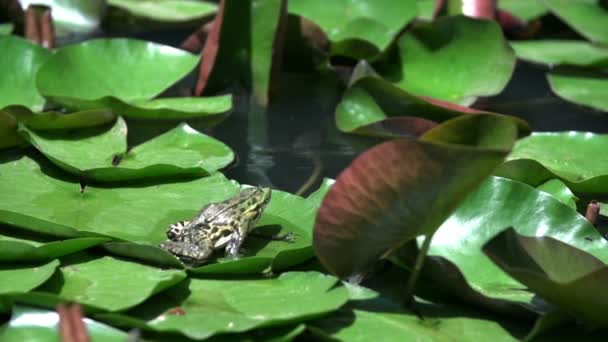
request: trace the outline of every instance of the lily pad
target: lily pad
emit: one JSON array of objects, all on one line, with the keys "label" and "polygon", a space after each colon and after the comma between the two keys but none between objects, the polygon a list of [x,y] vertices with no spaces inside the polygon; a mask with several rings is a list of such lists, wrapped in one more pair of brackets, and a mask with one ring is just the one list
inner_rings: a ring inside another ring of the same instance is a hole
[{"label": "lily pad", "polygon": [[522,41],[510,43],[518,58],[528,61],[549,65],[551,67],[559,65],[567,65],[597,67],[604,67],[608,66],[608,48],[583,41],[571,40],[539,40],[537,41]]},{"label": "lily pad", "polygon": [[207,2],[200,1],[182,0],[109,0],[108,5],[123,9],[135,16],[163,22],[177,22],[195,20],[214,13],[217,9],[217,5]]},{"label": "lily pad", "polygon": [[545,3],[552,13],[556,15],[578,33],[592,41],[600,43],[608,43],[608,11],[602,6],[598,0],[583,0],[573,1],[551,0],[546,0]]},{"label": "lily pad", "polygon": [[400,32],[417,14],[417,5],[415,0],[405,0],[397,2],[386,0],[379,1],[369,0],[337,0],[329,2],[321,0],[291,0],[289,4],[289,12],[305,17],[319,25],[325,32],[332,42],[331,51],[334,54],[360,59],[371,58],[384,51]]},{"label": "lily pad", "polygon": [[461,104],[471,104],[478,96],[487,96],[499,93],[509,81],[515,65],[515,56],[504,37],[498,24],[494,21],[478,20],[462,16],[441,17],[431,23],[418,25],[403,35],[397,42],[399,61],[377,65],[379,73],[387,79],[410,93]]},{"label": "lily pad", "polygon": [[564,242],[548,237],[530,237],[518,234],[512,227],[495,236],[483,246],[483,252],[504,271],[522,283],[544,299],[556,305],[589,324],[599,326],[608,326],[608,296],[603,295],[603,289],[608,281],[608,268],[605,263],[593,256]]},{"label": "lily pad", "polygon": [[62,300],[77,302],[93,308],[111,311],[121,311],[139,304],[151,296],[178,283],[187,277],[185,272],[180,270],[165,270],[107,256],[99,258],[82,253],[64,258],[57,274],[51,278],[34,292],[45,294],[51,294]]},{"label": "lily pad", "polygon": [[[80,130],[76,132],[36,132],[21,125],[19,130],[23,137],[61,168],[75,174],[100,181],[121,181],[135,179],[176,176],[205,176],[233,162],[234,155],[230,148],[221,142],[197,131],[184,123],[161,135],[126,152],[127,148],[127,128],[123,119],[119,117],[109,130]],[[91,155],[91,151],[97,152]]]},{"label": "lily pad", "polygon": [[191,279],[180,286],[168,290],[124,314],[100,314],[95,317],[120,326],[132,326],[166,332],[178,332],[194,339],[203,339],[219,333],[240,332],[263,326],[275,326],[307,320],[317,317],[335,310],[348,300],[348,292],[343,286],[336,286],[337,281],[334,277],[315,272],[289,272],[272,279],[209,280],[201,279]]},{"label": "lily pad", "polygon": [[323,200],[316,219],[313,243],[317,257],[329,271],[341,277],[364,274],[378,259],[419,235],[431,235],[476,186],[506,157],[517,136],[517,128],[511,119],[489,115],[460,116],[426,132],[421,141],[401,139],[389,141],[371,148],[362,154],[346,169],[340,175]]},{"label": "lily pad", "polygon": [[[59,316],[57,312],[26,306],[17,305],[13,307],[11,319],[6,325],[0,327],[0,340],[8,342],[35,341],[56,341],[58,336]],[[128,334],[122,331],[85,317],[83,321],[91,339],[97,342],[123,342],[128,340]]]},{"label": "lily pad", "polygon": [[453,262],[460,270],[471,287],[479,293],[489,298],[529,304],[534,294],[525,290],[525,286],[502,271],[482,254],[481,248],[486,242],[506,227],[513,227],[518,233],[530,236],[542,236],[551,237],[581,249],[604,261],[608,260],[608,243],[588,221],[578,213],[552,196],[522,183],[498,177],[491,177],[482,184],[441,226],[435,234],[428,255],[443,257]]},{"label": "lily pad", "polygon": [[95,246],[111,240],[106,238],[79,238],[56,241],[41,242],[24,238],[18,236],[4,235],[0,235],[0,261],[5,263],[8,262],[30,262],[50,260]]},{"label": "lily pad", "polygon": [[544,15],[549,11],[547,7],[542,0],[508,0],[506,1],[500,1],[498,4],[499,8],[507,11],[519,18],[523,20],[528,21],[532,20]]},{"label": "lily pad", "polygon": [[513,179],[535,186],[553,178],[559,178],[574,192],[600,193],[608,191],[608,159],[604,157],[608,144],[608,135],[572,131],[566,132],[534,133],[530,136],[518,141],[507,161],[496,169],[495,175]]},{"label": "lily pad", "polygon": [[114,39],[95,39],[62,48],[40,69],[37,78],[38,89],[46,98],[73,109],[111,108],[124,116],[144,118],[186,118],[220,113],[230,109],[230,97],[225,96],[210,98],[163,99],[151,100],[193,70],[199,61],[198,57],[188,52],[164,45],[132,39],[116,38]]},{"label": "lily pad", "polygon": [[0,294],[4,295],[16,293],[25,293],[39,286],[52,276],[59,265],[59,260],[53,260],[45,264],[32,266],[19,265],[21,266],[11,265],[4,265],[0,266]]},{"label": "lily pad", "polygon": [[9,105],[23,105],[35,111],[41,110],[46,102],[36,88],[35,83],[36,74],[41,66],[52,56],[52,52],[20,37],[14,36],[0,36],[0,50],[2,53],[0,56],[0,72],[3,76],[0,80],[0,109]]},{"label": "lily pad", "polygon": [[12,23],[1,23],[0,26],[0,35],[10,35],[14,28],[14,24]]},{"label": "lily pad", "polygon": [[[466,114],[490,114],[486,112],[433,99],[413,95],[378,77],[367,76],[359,79],[348,88],[336,109],[336,125],[340,131],[366,135],[393,135],[397,129],[400,134],[408,133],[412,136],[416,136],[433,127],[433,122],[439,123]],[[522,119],[510,117],[518,125],[522,133],[529,131],[529,127]],[[391,119],[409,120],[396,122]]]},{"label": "lily pad", "polygon": [[605,95],[608,90],[608,76],[599,74],[595,75],[583,74],[562,74],[553,72],[546,75],[550,86],[553,92],[560,97],[568,101],[598,109],[602,111],[608,112],[608,100]]},{"label": "lily pad", "polygon": [[52,12],[52,17],[56,35],[61,36],[66,36],[74,32],[81,33],[87,33],[95,30],[99,27],[106,5],[104,0],[91,0],[87,1],[73,0],[19,0],[20,4],[24,9],[34,4],[39,5],[44,5],[50,7]]},{"label": "lily pad", "polygon": [[19,122],[34,130],[61,130],[94,127],[113,122],[117,117],[111,110],[105,109],[100,109],[68,113],[64,113],[49,111],[48,112],[34,113],[26,107],[20,106],[10,106],[0,110],[12,116]]},{"label": "lily pad", "polygon": [[537,189],[550,194],[563,203],[567,205],[572,209],[576,210],[576,202],[578,199],[572,192],[563,182],[558,179],[551,179],[537,187]]}]

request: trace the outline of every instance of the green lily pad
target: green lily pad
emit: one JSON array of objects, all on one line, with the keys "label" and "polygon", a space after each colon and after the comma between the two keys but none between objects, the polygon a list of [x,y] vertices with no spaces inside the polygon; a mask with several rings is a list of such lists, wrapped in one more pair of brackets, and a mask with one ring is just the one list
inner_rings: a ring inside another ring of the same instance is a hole
[{"label": "green lily pad", "polygon": [[116,119],[116,115],[111,110],[105,109],[90,110],[70,113],[63,113],[50,111],[48,112],[34,113],[26,107],[20,106],[9,106],[0,111],[13,116],[19,122],[34,130],[61,130],[93,127],[103,125],[112,122]]},{"label": "green lily pad", "polygon": [[500,1],[498,4],[499,8],[507,11],[519,18],[523,20],[528,21],[532,20],[544,15],[549,11],[547,7],[542,0],[508,0],[506,1]]},{"label": "green lily pad", "polygon": [[483,252],[504,271],[522,283],[544,299],[558,306],[562,309],[591,325],[608,326],[608,296],[604,295],[602,290],[608,282],[608,268],[605,263],[593,256],[558,240],[548,237],[530,237],[518,234],[512,227],[495,236],[483,246]]},{"label": "green lily pad", "polygon": [[518,233],[530,236],[542,236],[551,237],[581,249],[604,261],[608,261],[608,243],[588,221],[574,210],[550,195],[522,183],[498,177],[491,177],[482,184],[441,226],[435,234],[428,255],[444,257],[454,263],[460,270],[471,287],[483,296],[493,299],[504,300],[526,304],[532,299],[533,293],[524,290],[525,286],[502,271],[481,253],[481,246],[506,227],[513,227]]},{"label": "green lily pad", "polygon": [[[470,108],[428,98],[415,96],[378,77],[366,76],[355,81],[346,91],[336,109],[336,125],[340,131],[366,135],[393,134],[395,130],[395,123],[389,119],[411,119],[405,128],[401,125],[397,125],[400,133],[409,132],[413,135],[420,131],[420,127],[432,128],[432,126],[426,127],[424,123],[433,122],[439,123],[466,114],[478,114],[489,113]],[[509,116],[518,125],[521,132],[525,133],[529,131],[528,125],[521,119]],[[379,130],[378,124],[384,125]]]},{"label": "green lily pad", "polygon": [[348,300],[348,292],[343,286],[336,286],[337,278],[316,272],[289,272],[272,279],[211,280],[199,279],[191,279],[180,286],[168,290],[137,307],[122,314],[100,314],[95,317],[120,326],[132,326],[166,332],[178,332],[194,339],[203,339],[219,333],[240,332],[263,326],[275,326],[304,321],[334,311]]},{"label": "green lily pad", "polygon": [[378,259],[419,235],[431,235],[476,186],[484,180],[507,155],[517,136],[517,127],[509,118],[489,115],[470,115],[456,118],[434,128],[423,135],[421,141],[402,139],[389,141],[371,148],[360,155],[339,176],[323,200],[315,222],[313,244],[317,257],[329,271],[341,277],[357,276],[366,273]]},{"label": "green lily pad", "polygon": [[608,77],[600,74],[594,75],[563,74],[557,73],[548,73],[547,77],[550,86],[553,92],[560,97],[568,101],[598,109],[608,113],[608,99],[605,95],[608,90]]},{"label": "green lily pad", "polygon": [[538,186],[537,189],[550,194],[563,203],[567,205],[572,209],[576,210],[576,202],[578,199],[572,192],[563,182],[558,179],[552,179]]},{"label": "green lily pad", "polygon": [[[161,135],[126,152],[127,148],[127,126],[122,118],[118,118],[113,126],[108,130],[80,130],[76,132],[36,132],[21,125],[19,130],[23,137],[61,168],[75,174],[100,181],[120,181],[136,179],[184,175],[185,176],[200,176],[207,175],[230,164],[234,160],[234,155],[230,148],[221,142],[197,131],[184,123]],[[90,154],[93,149],[96,154]]]},{"label": "green lily pad", "polygon": [[36,74],[41,66],[52,56],[52,52],[20,37],[12,36],[0,36],[0,51],[4,51],[0,56],[0,74],[4,75],[0,80],[0,109],[6,106],[13,105],[23,105],[35,111],[41,110],[46,102],[36,88],[35,83]]},{"label": "green lily pad", "polygon": [[2,234],[0,237],[0,261],[5,263],[8,262],[32,262],[50,260],[95,246],[111,240],[106,238],[81,238],[69,239],[58,241],[41,242],[17,236],[7,235]]},{"label": "green lily pad", "polygon": [[604,67],[608,66],[608,48],[583,41],[569,40],[539,40],[537,41],[519,41],[510,43],[518,58],[532,62],[546,64],[551,67],[559,65],[567,65],[597,67]]},{"label": "green lily pad", "polygon": [[14,28],[14,24],[12,23],[1,23],[0,26],[0,35],[10,35]]},{"label": "green lily pad", "polygon": [[499,93],[509,80],[514,69],[516,57],[504,37],[498,24],[494,21],[478,20],[462,16],[441,17],[431,23],[418,25],[402,36],[397,42],[399,61],[376,65],[380,74],[401,88],[415,95],[422,95],[437,99],[464,104],[471,104],[476,97],[493,95]]},{"label": "green lily pad", "polygon": [[312,193],[307,197],[307,200],[312,203],[318,208],[321,204],[324,198],[331,187],[335,182],[335,180],[330,178],[324,178],[319,188]]},{"label": "green lily pad", "polygon": [[0,266],[0,294],[5,295],[15,293],[25,293],[39,286],[52,276],[59,265],[59,260],[53,260],[45,264],[34,266],[26,266],[22,265],[18,266],[14,265],[4,265]]},{"label": "green lily pad", "polygon": [[552,133],[534,133],[530,136],[518,141],[507,161],[496,169],[495,175],[513,179],[535,186],[553,178],[560,178],[573,192],[580,192],[599,193],[608,191],[608,159],[603,157],[608,146],[608,135],[597,134],[582,132],[554,132]]},{"label": "green lily pad", "polygon": [[52,14],[53,24],[55,28],[55,34],[58,36],[66,36],[72,33],[87,33],[95,30],[99,27],[106,5],[104,0],[91,0],[87,1],[73,0],[21,0],[20,2],[23,8],[27,8],[31,4],[44,5],[51,8]]},{"label": "green lily pad", "polygon": [[[51,294],[61,300],[77,302],[93,308],[111,311],[119,311],[127,309],[139,304],[151,296],[164,290],[178,283],[187,277],[183,270],[165,270],[107,256],[99,258],[82,253],[64,258],[58,273],[41,286],[37,288],[36,292],[44,294]],[[37,301],[33,295],[33,302]]]},{"label": "green lily pad", "polygon": [[[12,310],[11,320],[5,325],[0,327],[0,340],[8,342],[35,341],[55,341],[58,337],[59,316],[56,311],[51,311],[27,306],[15,305]],[[122,331],[104,324],[100,323],[89,318],[84,318],[83,322],[91,339],[97,342],[123,342],[128,340],[128,334]]]},{"label": "green lily pad", "polygon": [[397,2],[386,0],[381,1],[365,0],[338,0],[329,2],[320,0],[291,0],[289,4],[289,12],[305,17],[319,25],[325,32],[332,42],[331,53],[359,59],[371,58],[385,50],[398,34],[417,14],[417,5],[415,0],[405,0]]},{"label": "green lily pad", "polygon": [[608,43],[608,11],[602,7],[598,0],[583,0],[573,1],[551,0],[546,0],[545,3],[552,13],[556,15],[578,33],[588,39],[595,42],[602,43]]},{"label": "green lily pad", "polygon": [[198,57],[185,51],[154,43],[130,39],[117,38],[115,39],[95,39],[62,48],[40,69],[36,80],[38,89],[43,96],[69,108],[80,109],[110,108],[122,115],[138,118],[184,118],[223,113],[231,108],[231,100],[229,96],[207,98],[162,99],[150,100],[193,70],[199,61]]},{"label": "green lily pad", "polygon": [[108,5],[123,9],[135,16],[146,18],[153,20],[167,22],[177,22],[195,20],[214,13],[217,9],[217,5],[212,3],[199,1],[179,0],[109,0]]}]

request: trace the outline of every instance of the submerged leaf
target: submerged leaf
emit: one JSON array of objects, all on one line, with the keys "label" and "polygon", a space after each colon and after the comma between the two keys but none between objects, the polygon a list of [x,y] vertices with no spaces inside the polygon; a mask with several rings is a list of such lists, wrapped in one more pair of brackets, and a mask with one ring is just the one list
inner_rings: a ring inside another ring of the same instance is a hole
[{"label": "submerged leaf", "polygon": [[325,197],[317,216],[314,233],[314,249],[324,266],[333,273],[343,278],[357,274],[365,273],[376,260],[419,235],[431,235],[451,213],[503,159],[508,153],[517,136],[517,129],[513,121],[504,117],[488,115],[465,116],[448,121],[425,134],[421,141],[411,140],[393,140],[376,146],[360,155],[338,178]]},{"label": "submerged leaf", "polygon": [[504,271],[522,283],[544,299],[592,325],[608,326],[608,296],[604,292],[605,285],[608,281],[608,268],[605,263],[583,251],[551,237],[530,237],[518,234],[512,227],[494,237],[484,245],[483,251],[489,257]]}]

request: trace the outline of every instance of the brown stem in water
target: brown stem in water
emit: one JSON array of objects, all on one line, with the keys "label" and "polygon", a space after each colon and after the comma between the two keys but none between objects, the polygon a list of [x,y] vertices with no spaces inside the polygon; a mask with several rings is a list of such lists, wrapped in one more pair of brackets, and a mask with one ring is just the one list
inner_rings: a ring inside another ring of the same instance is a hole
[{"label": "brown stem in water", "polygon": [[33,6],[29,6],[25,12],[25,27],[24,32],[25,38],[39,45],[41,44],[41,40],[40,29],[38,21],[37,9]]},{"label": "brown stem in water", "polygon": [[90,342],[90,338],[83,320],[83,313],[82,308],[79,303],[69,304],[62,303],[57,305],[56,309],[59,315],[59,329],[60,337],[62,342]]},{"label": "brown stem in water", "polygon": [[51,49],[55,47],[55,37],[51,11],[49,8],[45,8],[42,13],[39,20],[40,24],[41,41],[41,45],[47,49]]},{"label": "brown stem in water", "polygon": [[600,208],[600,204],[597,200],[593,200],[588,204],[585,216],[588,221],[593,225],[595,225],[599,214]]}]

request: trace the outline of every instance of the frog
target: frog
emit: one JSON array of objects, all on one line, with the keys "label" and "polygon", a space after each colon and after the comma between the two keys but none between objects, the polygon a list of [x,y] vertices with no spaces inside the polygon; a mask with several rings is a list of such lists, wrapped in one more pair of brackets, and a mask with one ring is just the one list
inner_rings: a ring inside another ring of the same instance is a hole
[{"label": "frog", "polygon": [[[160,244],[161,248],[175,255],[183,261],[196,265],[204,263],[210,258],[214,251],[225,248],[225,256],[232,259],[239,259],[242,245],[256,224],[271,198],[272,189],[264,187],[250,187],[241,191],[234,196],[222,202],[208,204],[202,207],[191,221],[180,221],[170,225],[166,233],[168,240]],[[270,239],[293,242],[293,234],[289,233],[282,236],[272,236]]]}]

